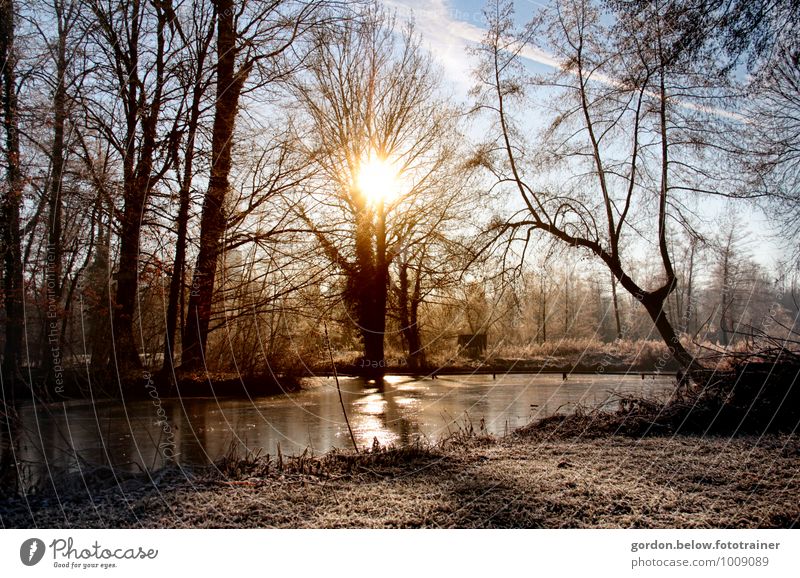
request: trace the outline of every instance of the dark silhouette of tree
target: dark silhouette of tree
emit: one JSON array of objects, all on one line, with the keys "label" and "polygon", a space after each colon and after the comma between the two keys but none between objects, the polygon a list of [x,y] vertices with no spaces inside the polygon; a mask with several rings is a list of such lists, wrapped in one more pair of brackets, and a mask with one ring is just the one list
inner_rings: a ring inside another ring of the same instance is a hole
[{"label": "dark silhouette of tree", "polygon": [[162,372],[173,372],[176,352],[175,336],[179,329],[183,329],[183,313],[185,309],[183,297],[186,272],[186,256],[188,240],[189,216],[193,180],[195,176],[195,158],[198,153],[198,133],[201,129],[201,116],[211,81],[211,72],[207,64],[214,35],[216,20],[216,11],[204,3],[196,3],[193,8],[194,12],[190,30],[186,31],[186,55],[178,67],[184,96],[182,107],[185,111],[180,120],[182,124],[177,129],[182,138],[174,144],[171,153],[171,162],[179,184],[176,241],[168,294]]},{"label": "dark silhouette of tree", "polygon": [[24,297],[20,223],[24,182],[21,164],[17,91],[17,58],[15,42],[15,8],[13,0],[0,0],[0,74],[3,127],[3,149],[5,165],[5,177],[2,188],[2,210],[0,240],[0,253],[3,259],[3,295],[5,310],[5,341],[2,367],[3,379],[12,392],[20,377],[20,366],[24,326],[22,305]]},{"label": "dark silhouette of tree", "polygon": [[[32,69],[32,75],[42,80],[52,93],[52,104],[45,113],[51,118],[43,125],[52,127],[48,142],[34,143],[47,153],[49,164],[49,173],[44,182],[41,198],[46,207],[47,232],[43,239],[46,244],[44,260],[46,264],[43,284],[46,302],[41,345],[41,366],[48,372],[64,352],[63,343],[71,304],[77,281],[74,269],[81,267],[76,262],[77,257],[68,236],[73,231],[64,231],[64,212],[78,195],[69,195],[72,180],[67,162],[70,152],[70,133],[76,129],[70,117],[74,109],[74,97],[84,73],[70,64],[79,45],[81,34],[79,26],[80,4],[71,0],[53,0],[40,7],[49,10],[53,20],[53,31],[48,30],[34,22],[46,55],[45,65]],[[36,228],[39,212],[25,225],[30,238],[26,252],[26,264],[36,241],[40,236]],[[69,210],[67,216],[76,217]]]},{"label": "dark silhouette of tree", "polygon": [[226,199],[230,186],[229,179],[232,163],[232,147],[240,98],[249,80],[260,86],[268,85],[286,76],[297,64],[291,51],[298,39],[317,24],[325,3],[284,1],[258,2],[244,2],[237,5],[231,0],[213,0],[217,21],[216,66],[216,94],[211,144],[211,165],[208,186],[203,202],[200,227],[199,250],[194,274],[182,344],[182,368],[192,370],[200,367],[208,336],[217,267],[226,225]]},{"label": "dark silhouette of tree", "polygon": [[133,0],[114,2],[93,0],[86,5],[86,26],[91,31],[94,65],[92,90],[85,93],[84,104],[88,126],[110,142],[122,165],[122,208],[118,215],[120,243],[112,319],[114,346],[112,363],[121,376],[142,367],[134,334],[134,320],[139,282],[139,257],[142,226],[152,191],[170,166],[161,156],[165,140],[161,123],[168,95],[168,62],[177,49],[176,29],[170,25],[172,12],[168,5],[159,1]]},{"label": "dark silhouette of tree", "polygon": [[[308,120],[308,128],[297,138],[305,144],[319,174],[309,187],[311,195],[299,210],[327,259],[344,278],[343,297],[363,341],[363,365],[369,378],[380,379],[385,369],[384,346],[393,262],[397,264],[398,281],[395,285],[402,333],[408,347],[410,362],[421,365],[417,312],[425,291],[425,277],[434,239],[446,236],[447,222],[458,214],[459,183],[457,173],[455,111],[437,96],[436,72],[427,56],[421,49],[411,27],[398,31],[392,18],[372,4],[357,18],[336,29],[320,30],[314,41],[318,49],[310,56],[308,73],[299,77],[294,87]],[[363,175],[376,167],[383,170],[383,181],[364,186]]]}]

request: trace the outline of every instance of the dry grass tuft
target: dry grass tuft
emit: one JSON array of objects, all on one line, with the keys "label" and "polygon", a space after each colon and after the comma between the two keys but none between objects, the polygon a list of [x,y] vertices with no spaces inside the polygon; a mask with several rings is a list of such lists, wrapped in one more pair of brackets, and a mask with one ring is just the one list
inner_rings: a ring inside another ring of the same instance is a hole
[{"label": "dry grass tuft", "polygon": [[237,482],[246,480],[254,483],[262,483],[268,480],[306,480],[323,481],[335,479],[350,478],[363,474],[371,474],[378,470],[399,469],[413,467],[425,462],[442,458],[441,444],[433,445],[423,442],[402,446],[381,446],[376,438],[371,448],[359,453],[336,449],[315,457],[307,448],[302,454],[286,456],[281,453],[279,446],[277,455],[261,455],[258,451],[240,455],[237,446],[233,445],[227,455],[201,474],[203,480]]}]

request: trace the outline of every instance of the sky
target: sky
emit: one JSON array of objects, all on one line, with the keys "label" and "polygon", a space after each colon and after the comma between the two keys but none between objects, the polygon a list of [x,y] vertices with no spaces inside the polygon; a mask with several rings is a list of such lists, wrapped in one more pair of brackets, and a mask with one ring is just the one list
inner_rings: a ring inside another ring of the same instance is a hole
[{"label": "sky", "polygon": [[[436,59],[443,68],[457,95],[464,98],[472,83],[471,72],[473,61],[468,50],[482,41],[486,30],[486,21],[483,12],[486,1],[479,0],[383,0],[384,5],[396,11],[401,17],[413,17],[418,31]],[[515,5],[518,23],[526,23],[545,2],[535,2],[531,0],[516,0]],[[529,61],[551,66],[556,65],[556,61],[547,54],[532,48],[523,54]]]},{"label": "sky", "polygon": [[[469,102],[468,91],[473,86],[472,71],[474,59],[469,50],[480,43],[485,34],[486,22],[483,12],[486,0],[382,0],[384,5],[391,10],[395,10],[400,18],[413,18],[423,43],[430,51],[442,70],[444,78],[443,84],[447,85],[455,99],[462,102]],[[768,219],[761,211],[742,205],[739,209],[748,224],[751,246],[758,248],[753,251],[753,258],[761,264],[769,267],[782,257],[784,253],[777,238],[768,225]],[[519,25],[529,21],[540,8],[548,4],[549,0],[514,0],[516,15]],[[545,52],[532,47],[522,53],[529,66],[542,70],[557,66],[557,61]],[[725,211],[725,204],[718,199],[704,200],[700,210],[710,221]]]}]

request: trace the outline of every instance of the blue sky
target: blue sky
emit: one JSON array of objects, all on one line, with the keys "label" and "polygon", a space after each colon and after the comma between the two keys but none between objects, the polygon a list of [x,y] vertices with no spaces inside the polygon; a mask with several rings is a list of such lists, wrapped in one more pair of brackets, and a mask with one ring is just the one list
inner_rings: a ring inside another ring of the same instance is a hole
[{"label": "blue sky", "polygon": [[[424,43],[442,68],[445,79],[444,84],[449,87],[453,97],[463,102],[468,99],[467,93],[473,84],[471,73],[474,61],[468,49],[480,42],[485,33],[485,19],[483,15],[485,0],[383,0],[384,5],[397,12],[400,17],[412,16]],[[738,208],[749,227],[751,240],[757,249],[752,256],[763,265],[771,265],[782,256],[783,252],[768,225],[766,217],[759,211],[741,203]],[[516,15],[519,23],[527,22],[549,0],[515,0]],[[557,65],[555,61],[547,54],[533,47],[522,53],[531,65],[544,68]],[[724,204],[718,199],[709,199],[704,201],[700,209],[710,221],[725,210]]]},{"label": "blue sky", "polygon": [[[468,49],[481,41],[485,33],[485,20],[483,11],[486,1],[480,0],[383,0],[383,4],[392,9],[402,16],[413,16],[418,31],[442,67],[458,97],[466,97],[466,92],[471,86],[470,72],[473,65]],[[520,23],[527,22],[544,3],[531,0],[517,0],[515,4],[517,17]],[[553,65],[554,61],[549,56],[531,48],[525,55],[530,61]]]}]

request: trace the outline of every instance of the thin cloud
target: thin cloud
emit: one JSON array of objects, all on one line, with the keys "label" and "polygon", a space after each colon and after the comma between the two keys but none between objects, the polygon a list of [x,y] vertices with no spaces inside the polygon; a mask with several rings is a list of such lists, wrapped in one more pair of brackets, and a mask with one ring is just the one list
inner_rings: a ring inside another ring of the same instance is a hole
[{"label": "thin cloud", "polygon": [[[401,17],[414,18],[417,29],[455,87],[464,94],[469,90],[472,68],[474,64],[469,55],[469,49],[484,41],[487,30],[471,22],[482,22],[484,18],[481,12],[463,10],[452,6],[447,0],[384,0],[384,5],[397,11]],[[563,69],[563,62],[539,47],[528,44],[520,50],[519,55],[526,60],[558,70]],[[680,102],[680,106],[687,109],[710,113],[739,121],[747,120],[737,113],[716,107],[689,102]],[[595,72],[591,77],[592,81],[612,86],[619,86],[619,81],[613,77]],[[537,2],[529,2],[540,7],[545,6]],[[649,96],[657,97],[656,93]]]},{"label": "thin cloud", "polygon": [[[430,47],[435,56],[454,80],[460,83],[469,77],[472,65],[467,50],[484,41],[487,29],[474,23],[485,21],[482,12],[465,10],[454,7],[446,0],[423,1],[419,0],[384,0],[384,5],[397,11],[401,17],[414,18],[418,30],[424,40]],[[526,46],[520,54],[524,59],[554,68],[560,68],[560,63],[553,56],[534,46]]]}]

